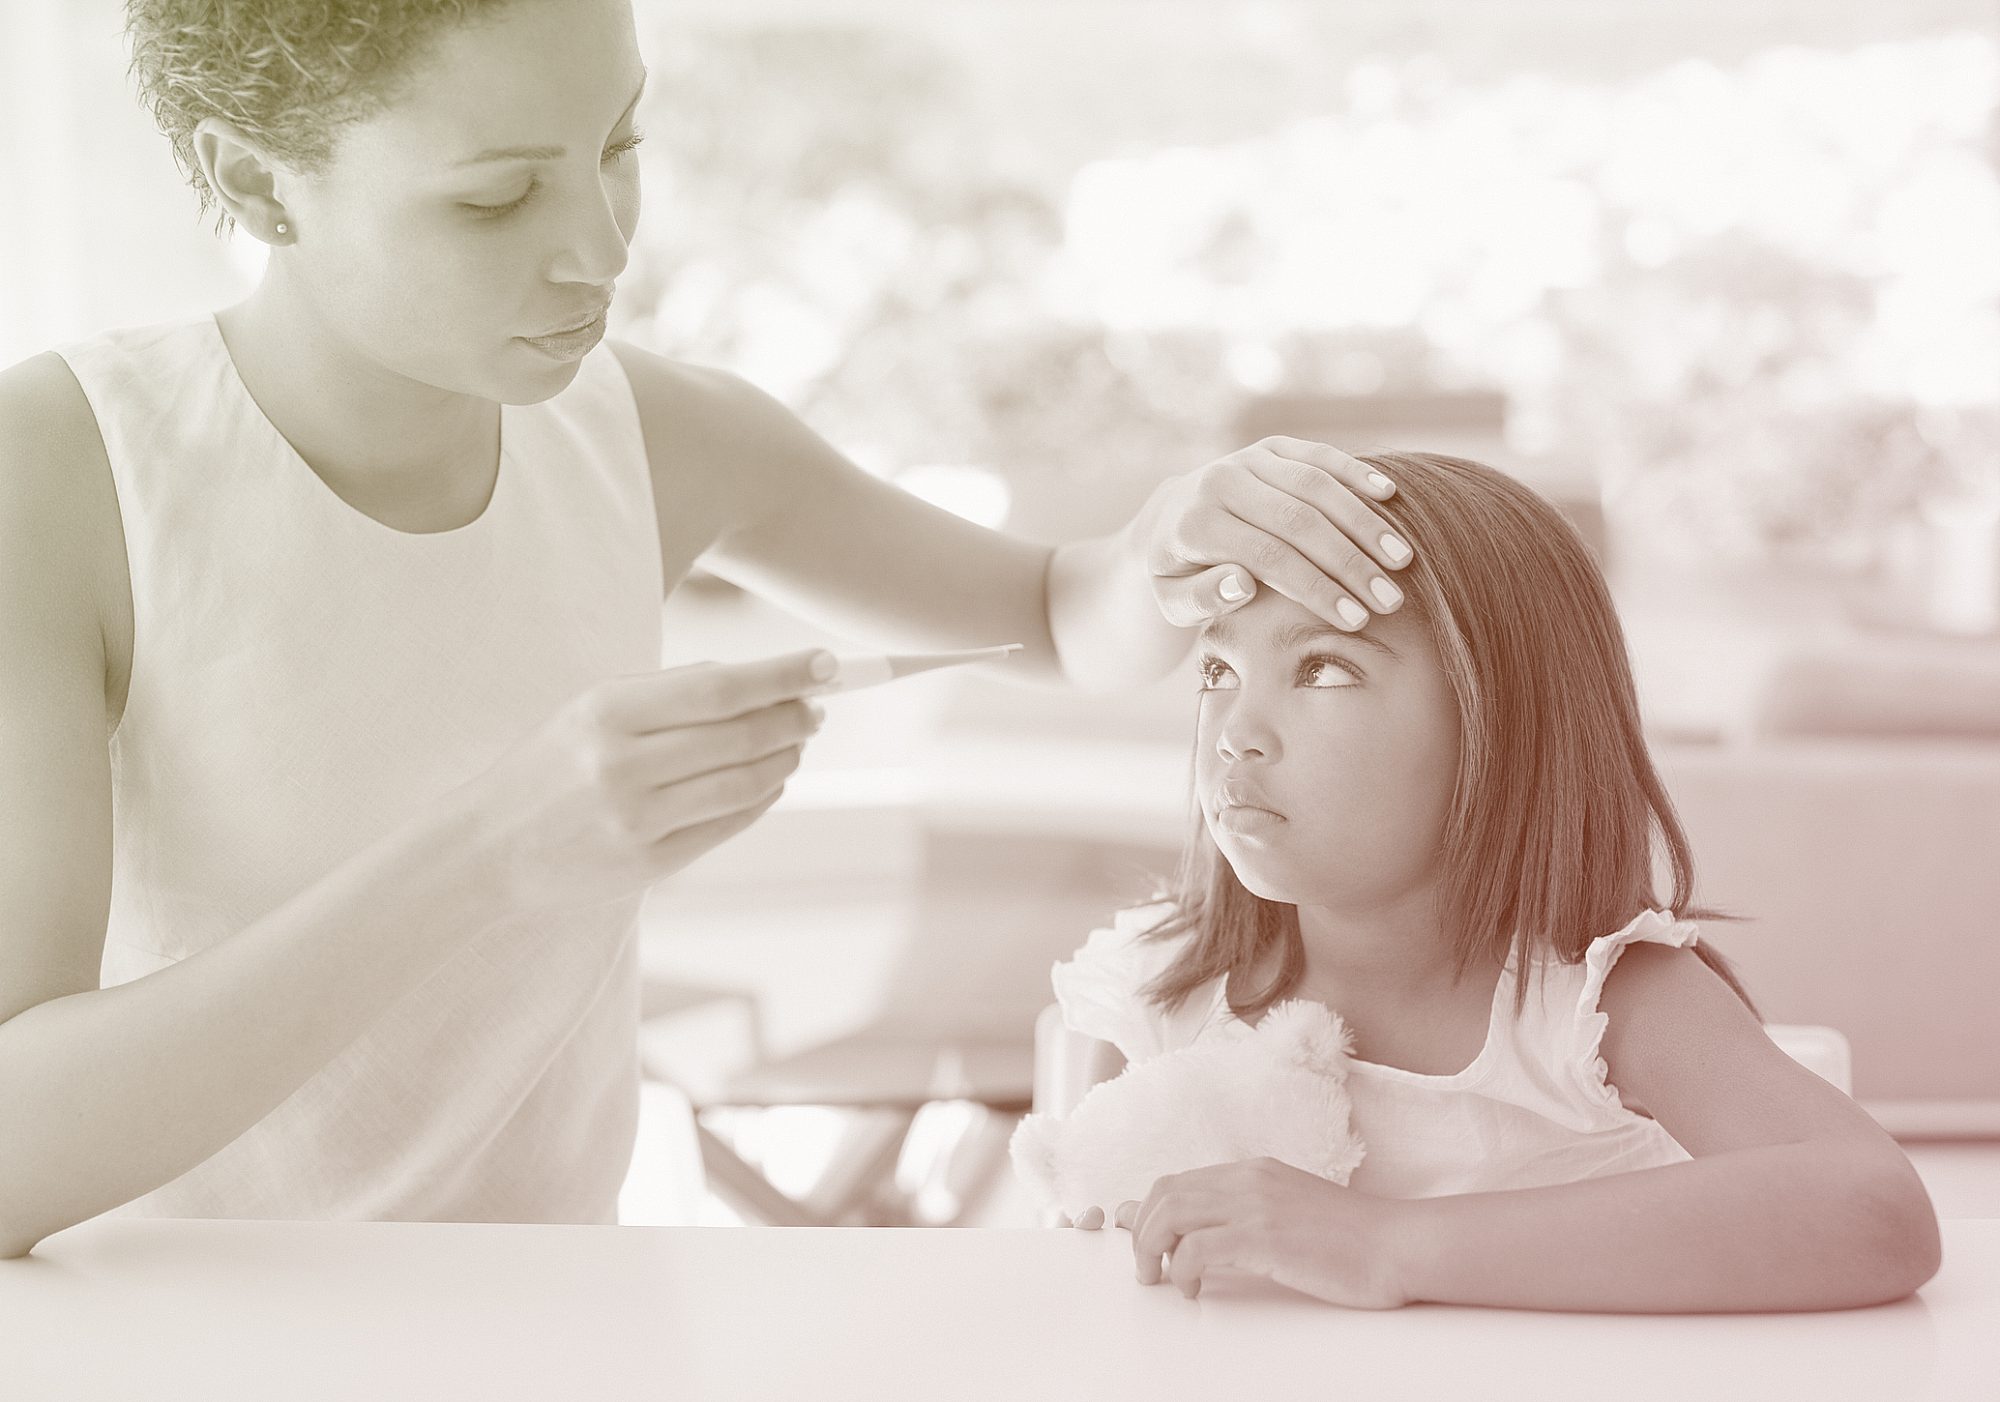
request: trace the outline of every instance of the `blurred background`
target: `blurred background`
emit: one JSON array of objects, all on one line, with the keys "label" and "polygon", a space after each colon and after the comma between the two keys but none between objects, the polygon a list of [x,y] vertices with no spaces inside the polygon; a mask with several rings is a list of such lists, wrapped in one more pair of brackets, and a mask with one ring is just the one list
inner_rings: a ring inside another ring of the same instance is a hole
[{"label": "blurred background", "polygon": [[[1711,932],[1772,1022],[1832,1027],[1851,1045],[1853,1095],[1913,1151],[1946,1215],[2000,1215],[2000,462],[2000,7],[1988,0],[723,0],[636,1],[652,79],[640,116],[646,206],[611,333],[688,360],[729,366],[780,397],[865,468],[966,517],[1050,543],[1115,529],[1159,481],[1268,433],[1479,456],[1556,499],[1599,552],[1627,626],[1654,752],[1692,836],[1705,900],[1750,918]],[[1049,1001],[1048,966],[1169,873],[1186,825],[1192,675],[1110,698],[949,675],[839,699],[787,796],[760,825],[655,891],[645,921],[647,1116],[624,1207],[627,1221],[1031,1222],[1005,1167],[1005,1136],[1032,1091],[1034,1016]],[[0,364],[107,326],[193,315],[243,296],[261,269],[261,244],[213,238],[127,84],[114,0],[12,0],[0,25]],[[745,657],[836,639],[700,571],[664,609],[664,660]]]}]

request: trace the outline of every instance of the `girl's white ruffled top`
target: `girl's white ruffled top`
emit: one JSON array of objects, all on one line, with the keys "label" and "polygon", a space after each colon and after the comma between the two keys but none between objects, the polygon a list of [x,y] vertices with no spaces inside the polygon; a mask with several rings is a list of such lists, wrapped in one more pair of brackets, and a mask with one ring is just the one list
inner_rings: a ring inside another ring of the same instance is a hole
[{"label": "girl's white ruffled top", "polygon": [[[1550,1185],[1687,1161],[1691,1156],[1655,1120],[1627,1108],[1607,1079],[1600,1048],[1608,1017],[1596,1008],[1604,981],[1623,947],[1638,940],[1685,947],[1697,940],[1697,925],[1650,909],[1619,930],[1592,941],[1579,964],[1540,959],[1521,1017],[1512,1015],[1517,960],[1511,954],[1495,989],[1485,1046],[1468,1066],[1453,1075],[1429,1075],[1347,1057],[1353,1133],[1368,1147],[1348,1186],[1379,1196],[1406,1199]],[[1169,964],[1188,936],[1156,941],[1140,938],[1171,911],[1165,902],[1118,912],[1111,928],[1095,930],[1071,960],[1054,965],[1052,983],[1070,1029],[1114,1044],[1132,1064],[1209,1039],[1248,1037],[1254,1030],[1229,1011],[1223,979],[1197,991],[1171,1014],[1147,1000],[1141,990]]]}]

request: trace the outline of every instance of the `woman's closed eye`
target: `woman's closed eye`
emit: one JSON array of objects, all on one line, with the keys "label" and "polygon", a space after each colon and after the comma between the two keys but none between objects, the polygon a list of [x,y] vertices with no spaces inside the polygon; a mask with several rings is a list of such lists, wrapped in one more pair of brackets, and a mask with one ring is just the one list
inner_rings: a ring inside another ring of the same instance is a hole
[{"label": "woman's closed eye", "polygon": [[[1354,686],[1362,679],[1359,670],[1343,658],[1322,653],[1301,658],[1294,676],[1294,684],[1313,689],[1334,690]],[[1234,689],[1240,684],[1231,667],[1213,655],[1205,655],[1199,660],[1198,669],[1202,690]]]},{"label": "woman's closed eye", "polygon": [[[461,201],[462,206],[480,219],[491,219],[511,213],[525,206],[541,187],[538,179],[531,177],[527,188],[519,198],[501,205],[487,205]],[[635,129],[631,136],[607,148],[601,158],[603,163],[610,163],[637,148],[644,140],[644,133]]]}]

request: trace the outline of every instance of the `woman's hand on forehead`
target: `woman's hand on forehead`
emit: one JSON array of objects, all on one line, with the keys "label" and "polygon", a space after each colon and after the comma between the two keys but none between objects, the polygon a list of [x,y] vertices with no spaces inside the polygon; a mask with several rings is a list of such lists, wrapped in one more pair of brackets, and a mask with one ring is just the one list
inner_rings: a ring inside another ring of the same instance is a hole
[{"label": "woman's hand on forehead", "polygon": [[1411,548],[1369,503],[1394,495],[1395,484],[1364,462],[1332,446],[1295,438],[1270,437],[1159,485],[1134,521],[1163,615],[1177,626],[1193,627],[1238,609],[1266,584],[1343,631],[1358,632],[1373,612],[1388,613],[1400,606],[1404,595],[1388,576],[1414,558]]}]

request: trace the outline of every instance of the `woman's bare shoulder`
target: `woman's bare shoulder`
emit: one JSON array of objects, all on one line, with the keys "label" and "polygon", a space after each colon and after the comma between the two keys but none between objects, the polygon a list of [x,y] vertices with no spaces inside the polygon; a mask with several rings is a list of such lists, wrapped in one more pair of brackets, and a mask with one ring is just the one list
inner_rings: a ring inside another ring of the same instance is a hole
[{"label": "woman's bare shoulder", "polygon": [[0,871],[0,1021],[42,1002],[97,987],[111,877],[112,787],[107,739],[112,717],[107,688],[110,646],[102,603],[107,531],[117,538],[115,495],[95,417],[65,361],[51,352],[0,371],[0,659],[0,831],[23,834]]},{"label": "woman's bare shoulder", "polygon": [[655,499],[663,557],[672,581],[719,540],[770,514],[797,480],[785,471],[817,448],[818,440],[782,403],[731,371],[679,361],[624,342],[610,342],[632,389],[644,438]]},{"label": "woman's bare shoulder", "polygon": [[57,352],[50,349],[0,370],[0,451],[4,451],[11,466],[52,457],[103,456],[102,442],[91,406],[67,361]]},{"label": "woman's bare shoulder", "polygon": [[780,402],[738,375],[724,369],[677,360],[628,342],[614,341],[610,343],[631,384],[642,418],[670,422],[683,433],[691,433],[703,440],[725,441],[748,424],[777,424],[794,417]]},{"label": "woman's bare shoulder", "polygon": [[11,597],[0,601],[0,607],[20,608],[26,595],[54,591],[65,601],[61,613],[74,631],[88,630],[98,645],[118,630],[103,606],[114,596],[108,586],[123,575],[124,557],[117,502],[103,441],[90,403],[64,358],[50,350],[0,370],[0,553],[10,558],[0,583]]},{"label": "woman's bare shoulder", "polygon": [[679,361],[628,343],[614,342],[613,346],[631,384],[656,477],[670,476],[682,492],[755,493],[784,479],[770,468],[815,448],[819,440],[781,401],[731,371]]}]

